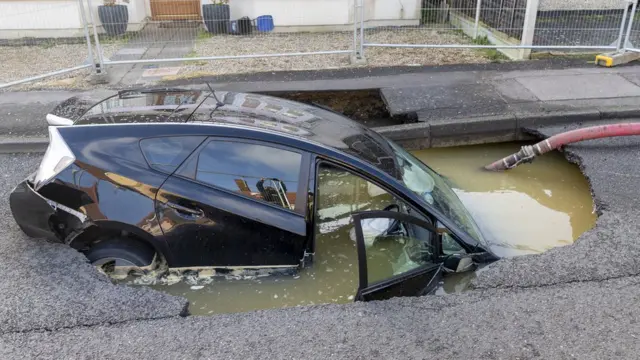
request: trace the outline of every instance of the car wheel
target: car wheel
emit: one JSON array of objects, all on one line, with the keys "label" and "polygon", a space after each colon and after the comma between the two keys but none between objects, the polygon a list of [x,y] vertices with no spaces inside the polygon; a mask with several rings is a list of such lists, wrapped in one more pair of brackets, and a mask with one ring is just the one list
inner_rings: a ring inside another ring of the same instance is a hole
[{"label": "car wheel", "polygon": [[137,240],[128,238],[115,238],[101,241],[90,248],[85,254],[90,263],[95,266],[98,270],[115,279],[123,279],[132,273],[137,274],[143,274],[145,270],[151,269],[155,263],[156,253],[152,247]]}]

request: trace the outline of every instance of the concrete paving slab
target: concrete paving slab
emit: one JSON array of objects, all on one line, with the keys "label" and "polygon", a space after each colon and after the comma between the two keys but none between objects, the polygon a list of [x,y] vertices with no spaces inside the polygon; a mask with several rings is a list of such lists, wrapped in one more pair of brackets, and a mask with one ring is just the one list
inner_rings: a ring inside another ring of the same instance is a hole
[{"label": "concrete paving slab", "polygon": [[428,122],[436,120],[448,120],[454,122],[461,119],[473,118],[477,117],[498,116],[509,113],[509,105],[505,103],[489,103],[491,104],[476,105],[475,107],[457,108],[431,109],[424,109],[416,112],[418,120],[422,122]]},{"label": "concrete paving slab", "polygon": [[142,55],[147,51],[147,47],[137,47],[133,48],[123,48],[118,50],[115,54],[116,55]]},{"label": "concrete paving slab", "polygon": [[187,46],[186,48],[182,42],[178,45],[179,44],[167,44],[164,49],[163,49],[161,54],[161,58],[170,58],[181,57],[190,52],[193,48],[192,46]]},{"label": "concrete paving slab", "polygon": [[505,80],[499,80],[492,82],[495,88],[502,96],[508,103],[521,102],[530,102],[539,101],[539,99],[529,90],[521,84],[514,79],[507,79]]},{"label": "concrete paving slab", "polygon": [[[240,82],[226,82],[213,77],[211,79],[212,84],[219,84],[221,90],[238,91],[280,91],[285,90],[289,91],[330,90],[353,90],[366,89],[391,88],[400,84],[407,87],[418,86],[441,86],[453,83],[472,83],[478,81],[478,74],[461,72],[453,72],[445,74],[405,74],[390,76],[365,76],[354,78],[348,77],[337,79],[317,79],[299,80],[300,76],[295,73],[280,81]],[[204,86],[195,84],[191,86]],[[237,76],[243,76],[242,73]]]},{"label": "concrete paving slab", "polygon": [[143,78],[154,77],[160,77],[164,76],[177,75],[182,68],[183,67],[159,67],[161,68],[150,69],[146,69],[142,72],[142,76]]},{"label": "concrete paving slab", "polygon": [[587,70],[589,74],[594,72],[601,73],[608,70],[601,68],[592,67],[588,68],[577,68],[555,69],[531,69],[533,70],[522,69],[522,71],[518,71],[518,68],[514,71],[496,72],[494,79],[513,79],[518,78],[533,77],[535,78],[543,76],[555,77],[556,76],[564,76],[568,75],[572,76],[576,76],[586,74],[583,70]]},{"label": "concrete paving slab", "polygon": [[126,83],[125,78],[129,73],[135,66],[134,64],[122,64],[118,65],[112,65],[107,68],[107,75],[109,79],[109,84],[122,84]]},{"label": "concrete paving slab", "polygon": [[640,96],[640,88],[619,75],[613,74],[589,74],[577,76],[570,75],[556,76],[532,77],[520,77],[516,79],[537,97],[543,101],[600,98],[610,98],[636,96]]},{"label": "concrete paving slab", "polygon": [[395,88],[389,88],[381,89],[381,95],[386,104],[389,111],[392,115],[407,113],[427,109],[442,109],[449,108],[470,109],[486,107],[491,107],[506,104],[506,102],[491,84],[467,84],[463,85],[443,86],[427,86]]},{"label": "concrete paving slab", "polygon": [[624,78],[637,86],[640,86],[640,73],[636,72],[632,72],[628,73],[623,73],[619,75],[622,76]]},{"label": "concrete paving slab", "polygon": [[[461,64],[437,66],[403,66],[381,67],[363,67],[317,70],[275,71],[256,72],[252,73],[212,75],[195,78],[166,81],[167,86],[178,86],[202,83],[206,82],[242,83],[289,82],[295,81],[308,82],[318,80],[345,80],[358,81],[376,77],[383,79],[390,79],[397,76],[405,76],[423,79],[427,75],[434,75],[434,79],[445,79],[451,77],[457,77],[474,78],[479,81],[486,77],[493,79],[518,77],[520,73],[531,71],[532,76],[540,76],[540,73],[557,70],[572,71],[578,68],[594,68],[594,65],[581,60],[557,58],[522,62],[493,63],[479,64]],[[391,87],[405,83],[402,81],[378,87]],[[427,85],[431,83],[423,84],[409,84],[414,86],[419,85]],[[621,71],[622,67],[610,71]]]}]

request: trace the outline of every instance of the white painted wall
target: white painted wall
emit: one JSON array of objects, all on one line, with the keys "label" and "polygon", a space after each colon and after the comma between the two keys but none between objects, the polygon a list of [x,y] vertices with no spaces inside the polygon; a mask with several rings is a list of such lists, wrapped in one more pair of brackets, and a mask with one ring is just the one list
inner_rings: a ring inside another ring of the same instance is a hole
[{"label": "white painted wall", "polygon": [[[129,21],[128,31],[136,31],[140,30],[147,17],[150,16],[150,9],[148,5],[148,0],[129,0],[131,1],[127,4],[122,3],[128,7]],[[95,21],[99,27],[100,23],[98,12],[98,6],[102,5],[102,0],[91,0],[91,9]],[[84,3],[86,12],[88,8],[88,2],[85,0]],[[87,16],[89,20],[89,15],[87,11]],[[99,32],[103,32],[100,28]]]},{"label": "white painted wall", "polygon": [[[229,3],[231,11],[231,18],[235,19],[244,16],[252,18],[262,15],[273,15],[275,27],[300,26],[324,26],[352,24],[354,15],[354,2],[359,0],[231,0]],[[420,0],[365,0],[365,21],[406,20],[418,20],[420,16]],[[203,0],[204,4],[208,0]]]},{"label": "white painted wall", "polygon": [[262,15],[273,15],[275,26],[307,26],[330,25],[341,25],[351,23],[351,15],[353,11],[353,4],[352,0],[232,0],[229,2],[231,13],[231,18],[236,19],[245,16],[252,18]]},{"label": "white painted wall", "polygon": [[[0,1],[0,38],[7,39],[29,37],[53,38],[58,37],[76,37],[84,35],[83,23],[81,17],[79,1],[75,0],[17,0],[15,1]],[[135,31],[140,29],[148,15],[147,0],[131,0],[128,5],[129,15],[129,31]],[[91,9],[99,31],[103,31],[100,25],[97,7],[102,4],[102,0],[93,0]],[[88,5],[85,0],[85,13],[89,21]]]},{"label": "white painted wall", "polygon": [[372,9],[372,11],[368,11],[365,19],[370,20],[417,20],[420,16],[420,0],[368,0],[366,4]]},{"label": "white painted wall", "polygon": [[[359,0],[230,0],[231,19],[235,19],[245,16],[255,18],[261,15],[273,15],[276,28],[289,28],[289,31],[311,31],[325,29],[348,29],[354,18],[354,2]],[[0,2],[0,38],[43,37],[74,37],[84,35],[78,0],[12,0]],[[365,20],[369,25],[408,25],[418,21],[420,14],[420,0],[365,0]],[[150,13],[149,0],[131,0],[128,5],[129,15],[129,31],[136,31],[142,28]],[[97,7],[102,4],[102,0],[92,0],[91,10],[85,0],[83,1],[88,18],[90,9],[101,33]],[[200,0],[205,4],[209,0]]]},{"label": "white painted wall", "polygon": [[0,35],[4,38],[15,38],[35,36],[41,34],[42,38],[48,34],[62,34],[71,29],[75,36],[81,30],[82,24],[78,9],[78,2],[73,0],[27,1],[0,1]]}]

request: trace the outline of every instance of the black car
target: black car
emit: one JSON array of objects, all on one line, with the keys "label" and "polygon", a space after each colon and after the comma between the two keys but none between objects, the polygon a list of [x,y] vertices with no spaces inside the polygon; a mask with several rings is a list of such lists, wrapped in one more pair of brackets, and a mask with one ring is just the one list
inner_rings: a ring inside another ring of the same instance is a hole
[{"label": "black car", "polygon": [[25,234],[64,243],[84,253],[95,266],[144,270],[162,259],[169,268],[256,269],[285,268],[298,269],[313,265],[317,233],[335,232],[342,242],[356,241],[359,284],[356,300],[363,300],[426,294],[434,290],[443,271],[470,271],[477,265],[498,259],[486,246],[481,233],[471,216],[442,177],[390,140],[368,128],[327,109],[262,95],[180,89],[122,91],[80,112],[74,120],[48,115],[50,143],[38,170],[17,186],[9,197],[14,218]]}]

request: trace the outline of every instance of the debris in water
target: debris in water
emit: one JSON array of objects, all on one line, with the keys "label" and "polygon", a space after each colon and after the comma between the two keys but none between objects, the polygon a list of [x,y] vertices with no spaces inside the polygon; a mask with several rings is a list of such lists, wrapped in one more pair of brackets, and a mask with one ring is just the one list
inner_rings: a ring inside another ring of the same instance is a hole
[{"label": "debris in water", "polygon": [[204,288],[204,286],[202,285],[199,285],[195,286],[191,286],[190,289],[193,290],[199,290]]}]

